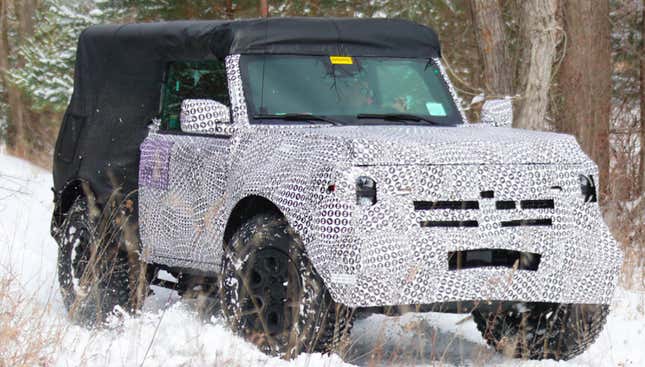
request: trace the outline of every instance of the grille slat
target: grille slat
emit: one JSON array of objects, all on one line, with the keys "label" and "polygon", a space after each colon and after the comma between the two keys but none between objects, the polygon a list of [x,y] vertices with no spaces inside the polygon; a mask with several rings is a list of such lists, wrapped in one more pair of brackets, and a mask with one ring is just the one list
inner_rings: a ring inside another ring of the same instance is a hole
[{"label": "grille slat", "polygon": [[542,218],[540,219],[526,219],[518,220],[502,221],[501,224],[502,227],[508,227],[531,226],[551,226],[553,221],[549,218]]},{"label": "grille slat", "polygon": [[513,201],[497,201],[496,204],[496,209],[499,210],[511,210],[516,208],[516,203]]},{"label": "grille slat", "polygon": [[465,221],[423,221],[419,222],[421,227],[441,227],[445,228],[452,227],[478,227],[478,222],[474,220],[469,220]]},{"label": "grille slat", "polygon": [[524,200],[520,201],[520,205],[522,209],[554,209],[554,200],[550,199],[546,200]]},{"label": "grille slat", "polygon": [[458,210],[479,209],[479,205],[478,201],[414,201],[413,203],[415,210],[436,210],[447,209]]},{"label": "grille slat", "polygon": [[494,198],[494,191],[488,190],[486,191],[481,191],[480,194],[481,198],[486,199],[490,199]]}]

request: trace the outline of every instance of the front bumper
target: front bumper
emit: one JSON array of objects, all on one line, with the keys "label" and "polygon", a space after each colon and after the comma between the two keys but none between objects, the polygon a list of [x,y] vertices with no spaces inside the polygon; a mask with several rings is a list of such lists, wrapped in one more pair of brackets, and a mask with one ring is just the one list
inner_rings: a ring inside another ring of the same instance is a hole
[{"label": "front bumper", "polygon": [[[369,175],[377,181],[379,196],[375,206],[360,208],[353,203],[351,190],[325,198],[314,220],[315,236],[306,242],[308,253],[335,300],[352,307],[367,307],[481,300],[504,301],[609,304],[615,288],[622,260],[622,253],[603,221],[596,203],[584,203],[579,194],[578,175],[591,170],[576,166],[541,166],[526,172],[526,167],[437,166],[411,167],[397,167],[395,176],[392,167],[369,167],[356,169],[345,177],[348,184],[358,175]],[[448,252],[482,248],[514,250],[541,254],[538,270],[520,270],[504,267],[484,267],[449,271]],[[417,200],[446,200],[477,201],[478,210],[416,210],[412,203]],[[513,210],[497,210],[495,202],[500,201],[519,201],[538,197],[553,200],[555,204],[553,209]],[[552,224],[548,226],[500,226],[501,222],[549,217]],[[418,224],[424,222],[477,222],[477,227],[423,227]],[[495,198],[481,198],[481,191],[494,191]]]}]

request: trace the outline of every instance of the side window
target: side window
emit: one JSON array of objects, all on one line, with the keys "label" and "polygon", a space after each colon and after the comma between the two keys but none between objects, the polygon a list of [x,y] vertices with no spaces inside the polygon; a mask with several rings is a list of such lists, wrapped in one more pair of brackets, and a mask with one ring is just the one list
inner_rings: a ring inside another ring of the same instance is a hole
[{"label": "side window", "polygon": [[224,62],[213,60],[208,61],[192,62],[175,62],[169,63],[162,92],[162,107],[161,109],[162,129],[171,130],[180,130],[179,116],[182,102],[185,99],[213,99],[230,107],[230,102],[228,94],[226,70]]}]

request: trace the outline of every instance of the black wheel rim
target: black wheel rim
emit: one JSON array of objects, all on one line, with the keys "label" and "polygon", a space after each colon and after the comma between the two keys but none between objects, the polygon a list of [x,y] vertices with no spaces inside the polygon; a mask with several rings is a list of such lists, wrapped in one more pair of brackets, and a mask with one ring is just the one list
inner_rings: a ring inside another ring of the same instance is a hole
[{"label": "black wheel rim", "polygon": [[273,340],[278,346],[288,339],[293,325],[297,320],[300,305],[301,289],[299,273],[296,265],[285,251],[272,247],[257,249],[249,258],[242,270],[242,281],[238,286],[240,309],[240,325],[245,334],[252,339],[258,339],[261,344],[272,344]]}]

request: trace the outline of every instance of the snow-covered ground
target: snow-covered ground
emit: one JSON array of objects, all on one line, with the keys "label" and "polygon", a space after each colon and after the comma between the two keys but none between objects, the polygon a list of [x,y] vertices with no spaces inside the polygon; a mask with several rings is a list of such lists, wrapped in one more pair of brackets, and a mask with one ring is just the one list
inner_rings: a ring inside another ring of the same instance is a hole
[{"label": "snow-covered ground", "polygon": [[[43,356],[39,364],[63,366],[341,366],[360,365],[466,365],[549,366],[645,366],[645,291],[617,290],[607,325],[598,340],[588,351],[571,361],[558,363],[553,361],[529,362],[504,358],[485,346],[473,322],[464,315],[437,314],[409,314],[399,318],[372,316],[356,323],[352,333],[352,346],[344,362],[336,355],[304,354],[289,362],[267,357],[228,330],[220,318],[205,322],[197,317],[191,304],[170,291],[159,289],[147,301],[141,314],[134,317],[123,316],[102,330],[90,331],[68,323],[58,289],[56,270],[56,246],[48,232],[52,207],[51,174],[26,162],[0,153],[0,279],[14,279],[10,286],[13,293],[26,298],[19,309],[11,309],[12,302],[0,300],[0,323],[3,315],[14,314],[16,319],[22,317],[17,329],[24,330],[0,347],[0,366],[4,366],[10,353],[17,354],[38,336],[43,339]],[[24,334],[27,327],[38,328],[31,334]]]}]

